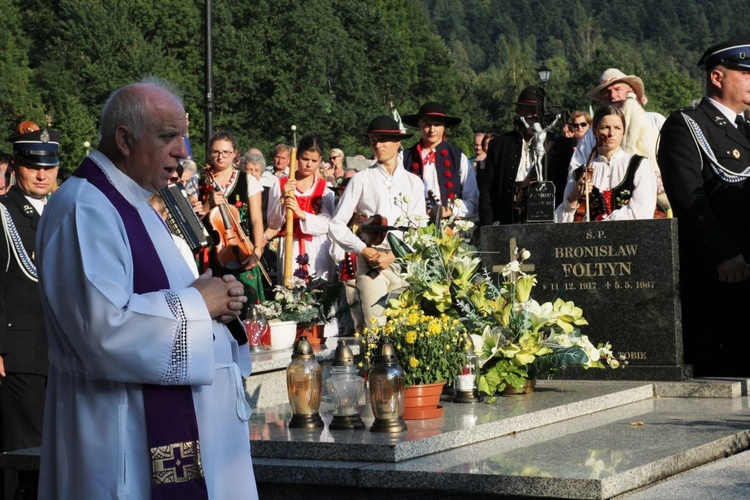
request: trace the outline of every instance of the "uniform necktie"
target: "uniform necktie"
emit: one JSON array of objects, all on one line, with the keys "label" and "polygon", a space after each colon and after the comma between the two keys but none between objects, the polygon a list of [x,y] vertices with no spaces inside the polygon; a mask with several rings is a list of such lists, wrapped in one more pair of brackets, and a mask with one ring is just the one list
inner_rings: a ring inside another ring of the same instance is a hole
[{"label": "uniform necktie", "polygon": [[750,141],[750,124],[747,122],[742,114],[738,114],[736,117],[735,122],[737,125],[739,131],[742,132]]}]

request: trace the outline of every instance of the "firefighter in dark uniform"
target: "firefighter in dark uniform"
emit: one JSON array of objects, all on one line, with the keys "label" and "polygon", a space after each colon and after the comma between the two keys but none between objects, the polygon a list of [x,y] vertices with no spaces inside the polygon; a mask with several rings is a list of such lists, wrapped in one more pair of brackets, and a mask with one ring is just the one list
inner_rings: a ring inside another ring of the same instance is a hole
[{"label": "firefighter in dark uniform", "polygon": [[679,224],[680,246],[680,276],[686,363],[693,363],[695,376],[750,376],[750,328],[747,321],[747,311],[750,300],[750,161],[750,131],[742,115],[750,105],[750,36],[741,36],[710,47],[697,64],[706,68],[706,95],[696,107],[675,111],[662,127],[658,156],[666,193],[672,203]]},{"label": "firefighter in dark uniform", "polygon": [[[48,196],[55,187],[59,164],[58,153],[59,132],[41,128],[30,122],[24,122],[13,140],[14,153],[12,163],[15,182],[0,203],[0,451],[10,451],[40,446],[48,363],[48,346],[34,257],[36,230]],[[17,480],[15,471],[5,471],[3,490],[6,498],[14,498]]]}]

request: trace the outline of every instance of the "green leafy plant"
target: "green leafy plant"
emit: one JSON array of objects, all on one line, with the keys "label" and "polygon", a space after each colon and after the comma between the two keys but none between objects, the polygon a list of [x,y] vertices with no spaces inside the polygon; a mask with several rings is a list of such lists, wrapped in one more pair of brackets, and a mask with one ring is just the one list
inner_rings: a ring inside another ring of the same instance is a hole
[{"label": "green leafy plant", "polygon": [[[529,251],[515,249],[514,259],[503,268],[504,283],[502,287],[484,295],[473,295],[471,304],[464,304],[476,326],[481,326],[481,334],[472,334],[472,339],[480,355],[481,365],[479,387],[482,392],[490,396],[496,396],[509,385],[520,391],[527,379],[550,377],[558,370],[571,365],[580,365],[586,368],[617,368],[621,365],[612,352],[610,343],[593,345],[586,335],[581,334],[580,328],[588,324],[581,310],[572,302],[559,299],[541,304],[530,298],[537,278],[521,271],[523,262],[531,256]],[[474,314],[473,307],[481,314]]]},{"label": "green leafy plant", "polygon": [[292,286],[276,285],[273,290],[275,298],[258,306],[259,311],[270,321],[294,321],[300,326],[307,328],[321,321],[325,321],[326,317],[332,307],[330,304],[322,304],[321,299],[324,293],[326,283],[310,275],[306,268],[310,257],[305,253],[297,256],[296,261],[299,266],[293,273]]},{"label": "green leafy plant", "polygon": [[295,283],[292,287],[288,288],[282,285],[275,286],[273,290],[274,294],[274,299],[258,305],[258,310],[270,321],[293,321],[302,326],[308,327],[316,323],[319,305],[316,299],[319,292],[315,290],[309,290],[305,283],[295,279]]},{"label": "green leafy plant", "polygon": [[457,319],[470,334],[481,364],[478,384],[480,392],[491,397],[497,396],[509,385],[521,391],[526,381],[533,378],[550,377],[557,371],[571,365],[580,365],[586,368],[617,368],[622,364],[614,356],[609,344],[593,345],[580,329],[588,324],[581,309],[572,302],[560,299],[540,304],[531,297],[537,276],[522,272],[523,262],[531,257],[528,251],[515,249],[513,259],[502,269],[503,284],[495,287],[487,271],[480,270],[480,260],[476,256],[476,248],[469,244],[467,233],[471,223],[462,223],[455,231],[443,230],[435,224],[406,231],[403,241],[389,233],[389,240],[402,268],[402,275],[409,286],[389,301],[389,312],[417,308]]}]

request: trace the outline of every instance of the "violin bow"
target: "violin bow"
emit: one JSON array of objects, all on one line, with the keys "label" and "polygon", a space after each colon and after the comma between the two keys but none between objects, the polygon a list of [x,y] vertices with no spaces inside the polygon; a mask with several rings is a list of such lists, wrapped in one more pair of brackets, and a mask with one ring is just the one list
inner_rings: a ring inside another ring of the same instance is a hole
[{"label": "violin bow", "polygon": [[603,137],[597,137],[595,145],[590,154],[585,168],[583,173],[584,177],[586,192],[585,194],[586,198],[586,222],[590,222],[590,197],[588,187],[588,174],[594,159],[597,153],[599,148],[603,143]]}]

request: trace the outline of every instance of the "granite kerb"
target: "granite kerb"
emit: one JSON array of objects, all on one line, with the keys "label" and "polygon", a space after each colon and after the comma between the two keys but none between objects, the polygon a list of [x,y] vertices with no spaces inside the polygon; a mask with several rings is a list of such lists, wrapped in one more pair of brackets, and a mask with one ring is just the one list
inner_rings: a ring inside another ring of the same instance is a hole
[{"label": "granite kerb", "polygon": [[[503,398],[498,404],[469,406],[444,402],[445,412],[443,418],[430,421],[407,421],[407,426],[411,426],[407,432],[393,435],[372,433],[368,431],[329,431],[327,427],[316,431],[308,431],[286,428],[286,420],[291,417],[288,408],[278,408],[274,415],[275,421],[267,422],[251,421],[251,436],[263,437],[252,441],[254,457],[359,461],[366,457],[366,461],[394,463],[453,449],[571,419],[652,398],[654,394],[652,384],[635,384],[617,385],[610,383],[565,382],[560,390],[560,382],[539,382],[536,394]],[[332,419],[332,410],[321,412],[326,425]],[[372,418],[362,418],[368,426],[372,424]],[[475,415],[475,419],[465,419],[466,414]]]}]

